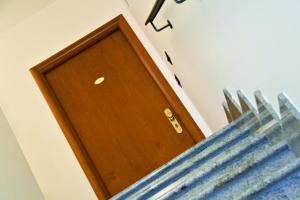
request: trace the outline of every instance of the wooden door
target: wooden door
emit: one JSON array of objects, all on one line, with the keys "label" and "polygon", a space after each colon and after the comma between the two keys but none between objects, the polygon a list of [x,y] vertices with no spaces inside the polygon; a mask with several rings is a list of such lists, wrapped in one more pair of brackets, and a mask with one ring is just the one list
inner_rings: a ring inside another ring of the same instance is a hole
[{"label": "wooden door", "polygon": [[[203,138],[203,135],[159,71],[123,17],[120,16],[30,70],[45,96],[61,127],[99,198],[108,198],[116,194],[190,147]],[[183,133],[177,133],[163,111],[167,108],[171,110],[183,129]]]}]

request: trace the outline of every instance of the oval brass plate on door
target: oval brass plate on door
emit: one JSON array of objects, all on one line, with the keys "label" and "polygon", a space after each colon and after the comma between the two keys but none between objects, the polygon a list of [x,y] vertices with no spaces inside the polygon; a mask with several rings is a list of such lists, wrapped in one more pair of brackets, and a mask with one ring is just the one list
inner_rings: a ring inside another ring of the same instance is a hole
[{"label": "oval brass plate on door", "polygon": [[105,78],[104,77],[100,77],[94,81],[95,86],[96,85],[99,85],[104,82]]},{"label": "oval brass plate on door", "polygon": [[175,116],[173,115],[172,111],[168,108],[167,107],[164,111],[165,114],[168,119],[174,128],[177,133],[179,134],[183,132],[183,130],[180,124],[177,120]]}]

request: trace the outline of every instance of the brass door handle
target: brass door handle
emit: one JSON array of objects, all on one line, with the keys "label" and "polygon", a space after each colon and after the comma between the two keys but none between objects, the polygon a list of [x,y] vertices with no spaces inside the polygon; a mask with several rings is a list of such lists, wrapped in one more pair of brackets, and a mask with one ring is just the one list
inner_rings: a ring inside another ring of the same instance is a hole
[{"label": "brass door handle", "polygon": [[173,115],[172,111],[168,108],[167,107],[164,111],[165,115],[174,128],[176,132],[180,134],[181,132],[182,134],[183,130],[180,124],[177,120],[175,116]]}]

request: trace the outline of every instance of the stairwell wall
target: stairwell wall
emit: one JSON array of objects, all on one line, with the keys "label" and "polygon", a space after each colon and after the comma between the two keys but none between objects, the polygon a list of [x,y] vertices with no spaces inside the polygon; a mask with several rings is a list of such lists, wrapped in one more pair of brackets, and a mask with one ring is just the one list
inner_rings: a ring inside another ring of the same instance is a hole
[{"label": "stairwell wall", "polygon": [[118,15],[122,13],[129,22],[138,36],[174,89],[193,116],[204,133],[210,134],[210,130],[183,91],[177,85],[170,72],[140,28],[129,12],[123,0],[88,0],[84,1],[62,0],[52,2],[52,3],[7,29],[0,32],[0,103],[4,113],[7,118],[37,181],[44,195],[46,200],[90,200],[97,199],[70,147],[37,86],[30,74],[29,69],[102,25]]},{"label": "stairwell wall", "polygon": [[8,123],[1,110],[0,111],[0,178],[0,199],[7,200],[15,200],[19,199],[26,200],[43,200],[44,198],[27,162],[15,137]]},{"label": "stairwell wall", "polygon": [[266,94],[274,107],[278,109],[277,96],[280,92],[285,92],[300,106],[299,82],[300,78],[300,59],[299,55],[300,47],[300,26],[299,17],[300,1],[294,0],[253,0],[249,1],[227,0],[187,0],[181,4],[176,4],[174,0],[166,1],[155,21],[158,27],[165,25],[168,18],[175,28],[156,33],[150,25],[146,26],[144,24],[154,4],[155,0],[142,1],[138,0],[127,0],[129,9],[159,53],[161,57],[167,63],[164,51],[168,52],[173,62],[169,67],[179,78],[187,95],[191,98],[196,107],[212,130],[215,131],[227,124],[224,112],[221,106],[224,99],[222,89],[227,87],[233,91],[242,88],[251,98],[254,104],[253,92],[259,88]]}]

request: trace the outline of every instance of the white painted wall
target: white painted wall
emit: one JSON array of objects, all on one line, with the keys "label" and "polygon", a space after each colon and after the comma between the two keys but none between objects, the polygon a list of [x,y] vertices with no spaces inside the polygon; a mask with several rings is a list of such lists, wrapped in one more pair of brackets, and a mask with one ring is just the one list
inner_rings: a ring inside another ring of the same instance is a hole
[{"label": "white painted wall", "polygon": [[7,30],[0,35],[0,103],[7,118],[16,136],[46,199],[51,200],[88,200],[97,199],[60,129],[52,115],[45,101],[30,74],[28,70],[32,67],[73,42],[110,20],[121,12],[121,6],[119,2],[115,1],[93,0],[80,1],[68,0],[59,0]]},{"label": "white painted wall", "polygon": [[0,111],[0,178],[0,200],[40,200],[44,199],[42,194],[33,176],[25,158],[14,135],[10,127],[1,110]]},{"label": "white painted wall", "polygon": [[44,195],[46,200],[90,200],[97,199],[82,170],[47,105],[36,84],[30,74],[29,69],[90,32],[99,27],[121,13],[123,13],[172,86],[176,92],[180,97],[197,122],[206,133],[210,133],[210,131],[185,94],[177,85],[170,72],[137,24],[128,12],[126,5],[122,0],[89,0],[83,1],[75,0],[57,0],[46,7],[24,18],[16,24],[0,32],[0,104],[13,130],[36,179]]},{"label": "white painted wall", "polygon": [[162,12],[158,14],[157,24],[164,25],[166,18],[174,24],[174,29],[156,33],[149,24],[146,28],[143,24],[156,0],[142,1],[138,0],[128,0],[131,12],[159,52],[160,56],[164,58],[164,49],[173,57],[174,66],[170,67],[179,77],[183,85],[184,89],[208,124],[214,132],[226,124],[225,116],[221,106],[223,100],[222,89],[227,87],[233,91],[242,88],[250,96],[257,89],[261,89],[276,108],[277,106],[277,94],[283,91],[287,93],[296,104],[300,106],[300,95],[299,91],[300,71],[300,20],[300,0],[253,0],[249,1],[231,0],[189,0],[179,5],[172,0],[166,2]]},{"label": "white painted wall", "polygon": [[0,32],[4,31],[13,26],[17,24],[21,21],[30,16],[34,14],[43,8],[47,6],[48,6],[56,0],[28,0],[24,1],[16,0],[1,0],[0,3]]},{"label": "white painted wall", "polygon": [[[184,92],[177,86],[169,70],[174,71],[182,81],[184,89],[204,118],[213,130],[217,130],[226,123],[221,104],[223,100],[222,90],[225,86],[232,89],[243,88],[249,95],[257,88],[262,89],[274,105],[276,102],[276,96],[280,91],[284,91],[294,100],[296,104],[300,105],[300,96],[297,85],[300,79],[298,75],[300,60],[297,54],[300,49],[300,40],[299,36],[300,28],[299,15],[300,2],[296,0],[255,0],[249,1],[227,0],[189,0],[178,6],[171,0],[167,2],[157,23],[163,25],[167,17],[174,23],[174,29],[156,34],[150,26],[145,27],[144,22],[155,0],[142,1],[138,0],[128,0],[130,10],[139,24],[139,26],[127,11],[125,2],[106,0],[58,0],[38,10],[34,10],[35,14],[26,14],[27,18],[12,24],[6,29],[1,29],[0,36],[0,103],[39,185],[47,200],[59,200],[64,199],[83,200],[97,199],[39,90],[28,71],[30,68],[103,24],[120,13],[124,13],[126,17],[170,83],[192,114],[201,128],[208,136],[211,132],[201,117],[196,111]],[[164,50],[168,51],[174,61],[174,66],[167,68],[164,59]],[[149,42],[144,33],[149,37],[155,48]]]}]

